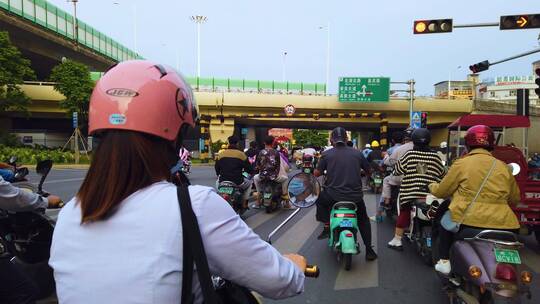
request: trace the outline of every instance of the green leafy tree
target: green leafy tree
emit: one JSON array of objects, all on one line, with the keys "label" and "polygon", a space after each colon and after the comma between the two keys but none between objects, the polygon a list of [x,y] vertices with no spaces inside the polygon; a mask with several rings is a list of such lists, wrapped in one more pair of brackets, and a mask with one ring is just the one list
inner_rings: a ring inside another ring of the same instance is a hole
[{"label": "green leafy tree", "polygon": [[89,101],[94,85],[95,85],[91,78],[90,71],[86,65],[68,59],[53,68],[50,77],[50,81],[55,82],[54,89],[65,96],[65,100],[60,102],[60,107],[68,110],[70,115],[74,112],[78,112],[79,122],[79,126],[85,126],[88,119]]},{"label": "green leafy tree", "polygon": [[296,141],[296,145],[303,146],[311,145],[316,146],[322,147],[328,144],[328,131],[315,130],[297,129],[293,129],[293,137]]},{"label": "green leafy tree", "polygon": [[30,65],[30,60],[23,57],[21,53],[10,41],[9,34],[5,31],[0,31],[0,113],[9,110],[20,111],[27,112],[27,108],[30,102],[30,100],[18,86],[25,80],[35,80],[35,74]]}]

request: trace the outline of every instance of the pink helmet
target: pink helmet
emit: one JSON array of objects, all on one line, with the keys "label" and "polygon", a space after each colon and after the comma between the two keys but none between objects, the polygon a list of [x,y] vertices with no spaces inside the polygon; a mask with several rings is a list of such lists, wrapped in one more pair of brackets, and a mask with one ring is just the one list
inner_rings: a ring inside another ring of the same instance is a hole
[{"label": "pink helmet", "polygon": [[94,134],[100,131],[110,129],[130,130],[151,134],[171,141],[176,139],[183,125],[194,126],[198,115],[196,106],[190,86],[175,70],[149,61],[141,60],[120,62],[106,72],[97,83],[91,96],[89,114],[89,133]]}]

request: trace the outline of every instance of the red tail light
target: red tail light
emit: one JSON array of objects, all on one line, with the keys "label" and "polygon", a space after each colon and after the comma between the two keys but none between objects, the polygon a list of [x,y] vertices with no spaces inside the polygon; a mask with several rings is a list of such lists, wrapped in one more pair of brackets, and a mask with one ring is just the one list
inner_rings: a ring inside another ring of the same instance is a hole
[{"label": "red tail light", "polygon": [[356,215],[351,213],[351,214],[346,213],[348,214],[337,213],[339,214],[335,214],[334,217],[341,218],[355,218],[356,216]]},{"label": "red tail light", "polygon": [[353,237],[353,234],[352,233],[348,233],[347,232],[346,237]]},{"label": "red tail light", "polygon": [[517,277],[516,272],[514,266],[507,264],[497,264],[495,277],[498,279],[510,281],[516,281]]},{"label": "red tail light", "polygon": [[224,200],[229,201],[230,197],[228,194],[224,193],[222,193],[221,196]]}]

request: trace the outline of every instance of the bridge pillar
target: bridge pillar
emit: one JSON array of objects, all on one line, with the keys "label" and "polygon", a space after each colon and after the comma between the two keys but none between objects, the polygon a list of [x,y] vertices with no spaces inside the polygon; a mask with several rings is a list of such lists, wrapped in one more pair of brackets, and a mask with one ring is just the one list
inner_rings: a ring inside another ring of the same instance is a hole
[{"label": "bridge pillar", "polygon": [[210,121],[207,119],[202,118],[199,122],[201,135],[200,142],[200,158],[203,162],[207,163],[209,159],[210,147],[210,138],[209,127]]},{"label": "bridge pillar", "polygon": [[234,118],[212,118],[210,121],[210,138],[212,142],[220,141],[226,143],[229,136],[234,135],[235,123]]}]

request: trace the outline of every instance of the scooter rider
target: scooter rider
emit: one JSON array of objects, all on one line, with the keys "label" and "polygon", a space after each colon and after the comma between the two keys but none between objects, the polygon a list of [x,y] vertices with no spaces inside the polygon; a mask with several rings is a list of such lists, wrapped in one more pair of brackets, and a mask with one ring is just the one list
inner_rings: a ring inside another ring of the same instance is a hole
[{"label": "scooter rider", "polygon": [[[394,149],[390,155],[384,159],[383,163],[387,166],[393,168],[400,158],[404,155],[409,151],[413,149],[414,145],[411,140],[411,136],[414,129],[409,128],[404,131],[402,136],[403,144]],[[391,186],[400,186],[402,178],[401,176],[396,176],[391,174],[384,178],[381,199],[385,205],[389,205],[391,198]]]},{"label": "scooter rider", "polygon": [[[484,125],[477,125],[468,129],[465,138],[465,144],[469,153],[454,162],[446,175],[440,183],[433,183],[428,187],[433,195],[440,198],[453,197],[449,206],[450,217],[453,222],[460,223],[459,231],[468,228],[506,230],[512,230],[520,227],[517,217],[508,204],[520,202],[520,192],[514,176],[505,163],[494,158],[490,152],[493,148],[495,143],[495,137],[491,128]],[[439,251],[440,259],[435,266],[435,270],[448,275],[452,269],[449,260],[450,248],[455,235],[441,226],[439,230],[440,244]],[[474,197],[478,198],[473,202]],[[486,181],[481,189],[485,179]]]},{"label": "scooter rider", "polygon": [[288,176],[281,174],[280,176],[281,164],[281,157],[279,152],[274,148],[275,142],[275,137],[268,135],[264,140],[265,148],[259,152],[256,161],[256,168],[259,173],[254,176],[254,181],[258,194],[257,204],[251,207],[258,208],[261,206],[262,191],[262,186],[261,184],[263,180],[269,180],[279,182],[282,186],[282,194],[287,194],[287,186]]},{"label": "scooter rider", "polygon": [[417,199],[421,199],[427,197],[427,186],[434,182],[439,182],[445,174],[445,169],[437,153],[429,147],[431,136],[429,130],[423,128],[419,128],[414,130],[411,136],[414,144],[414,148],[406,153],[396,164],[394,168],[393,175],[403,175],[403,179],[400,187],[400,212],[396,222],[395,235],[393,239],[388,243],[388,247],[397,250],[402,250],[402,237],[406,228],[409,227],[411,218],[411,204]]},{"label": "scooter rider", "polygon": [[364,157],[361,152],[351,147],[346,146],[347,138],[346,130],[342,127],[337,127],[331,133],[330,140],[334,148],[323,153],[314,174],[317,177],[326,174],[326,180],[324,185],[324,189],[320,194],[316,202],[317,208],[316,219],[320,222],[324,223],[324,227],[318,239],[328,238],[330,230],[329,225],[331,208],[336,202],[343,201],[355,202],[357,206],[357,212],[358,226],[363,240],[366,247],[366,260],[374,260],[378,257],[372,247],[371,238],[371,227],[363,197],[361,177],[361,169],[370,172],[370,165]]},{"label": "scooter rider", "polygon": [[[111,68],[97,81],[90,99],[89,133],[100,138],[100,143],[94,151],[92,163],[78,193],[60,212],[55,228],[49,263],[53,269],[59,303],[181,303],[184,270],[183,266],[184,238],[183,228],[179,205],[187,203],[178,199],[178,187],[170,182],[171,168],[178,160],[177,149],[189,127],[194,127],[198,114],[190,86],[174,69],[146,60],[122,61]],[[192,208],[197,220],[207,259],[210,273],[227,279],[267,297],[278,299],[295,296],[304,291],[306,260],[297,254],[287,258],[253,232],[224,200],[211,189],[211,187],[189,186]],[[197,276],[193,275],[192,303],[203,303],[203,297]],[[260,261],[266,261],[262,268]]]},{"label": "scooter rider", "polygon": [[235,183],[242,191],[242,202],[245,209],[247,209],[251,186],[252,186],[252,180],[244,177],[241,173],[246,172],[251,175],[253,173],[253,169],[245,153],[239,150],[238,147],[239,138],[233,135],[228,138],[228,147],[219,154],[215,166],[215,170],[218,177],[216,188],[219,184],[219,182],[228,181]]},{"label": "scooter rider", "polygon": [[[0,249],[0,303],[33,303],[39,292],[39,288],[23,273],[13,266],[9,259],[2,257],[3,252]],[[0,209],[16,212],[21,211],[27,211],[50,208],[57,208],[62,201],[58,196],[50,195],[46,198],[37,194],[24,191],[6,181],[0,176]]]},{"label": "scooter rider", "polygon": [[0,162],[0,177],[2,177],[5,181],[12,182],[15,176],[15,174],[13,166],[3,162]]}]

